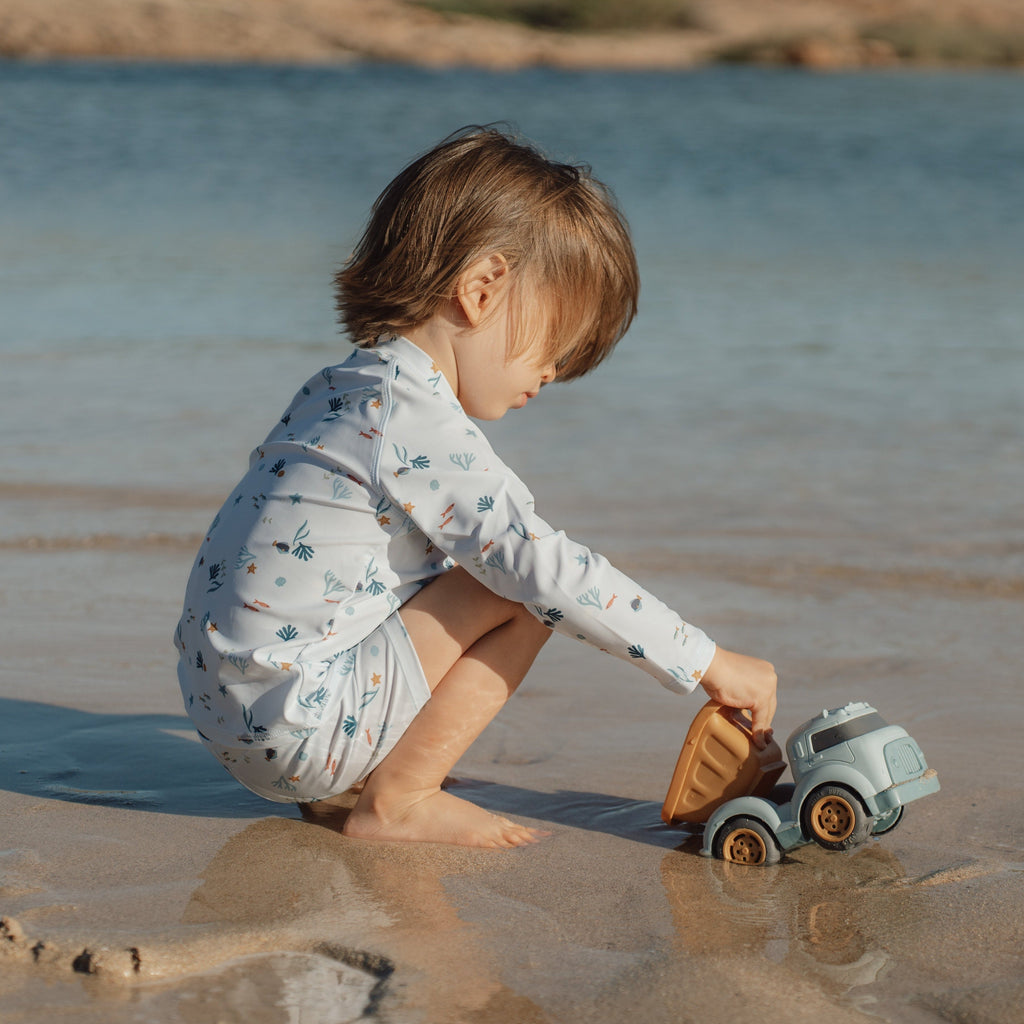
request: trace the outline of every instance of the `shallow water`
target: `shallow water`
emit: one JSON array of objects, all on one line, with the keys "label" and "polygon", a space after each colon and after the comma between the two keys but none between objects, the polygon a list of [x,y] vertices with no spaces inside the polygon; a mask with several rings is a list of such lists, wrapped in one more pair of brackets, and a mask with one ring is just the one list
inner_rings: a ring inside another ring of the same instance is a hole
[{"label": "shallow water", "polygon": [[[760,562],[766,557],[940,572],[1020,586],[1024,299],[1024,79],[997,74],[835,75],[732,69],[679,74],[445,73],[373,66],[321,70],[0,64],[0,306],[6,444],[0,452],[4,540],[99,533],[121,536],[132,527],[115,520],[105,529],[88,514],[88,492],[62,488],[119,486],[195,495],[197,511],[175,510],[172,529],[197,532],[300,382],[347,351],[334,329],[329,277],[357,235],[375,193],[406,160],[460,124],[506,119],[557,156],[587,161],[616,191],[633,227],[644,280],[641,316],[613,358],[590,378],[552,391],[489,431],[536,492],[548,516],[597,545],[627,549],[639,535],[659,550]],[[146,515],[164,531],[167,494],[159,494]],[[44,485],[27,503],[9,485]]]}]

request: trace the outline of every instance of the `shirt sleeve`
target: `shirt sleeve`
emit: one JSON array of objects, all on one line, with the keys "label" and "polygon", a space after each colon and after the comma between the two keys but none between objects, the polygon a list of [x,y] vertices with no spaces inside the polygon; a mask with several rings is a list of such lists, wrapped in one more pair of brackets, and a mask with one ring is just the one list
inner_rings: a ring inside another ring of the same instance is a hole
[{"label": "shirt sleeve", "polygon": [[391,380],[385,389],[385,414],[377,441],[376,483],[396,512],[404,516],[429,539],[429,543],[479,578],[493,592],[524,605],[545,625],[639,667],[672,691],[686,693],[695,689],[717,649],[711,640],[601,556],[550,527],[535,511],[533,496],[513,471],[501,461],[476,426],[444,392],[423,390]]}]

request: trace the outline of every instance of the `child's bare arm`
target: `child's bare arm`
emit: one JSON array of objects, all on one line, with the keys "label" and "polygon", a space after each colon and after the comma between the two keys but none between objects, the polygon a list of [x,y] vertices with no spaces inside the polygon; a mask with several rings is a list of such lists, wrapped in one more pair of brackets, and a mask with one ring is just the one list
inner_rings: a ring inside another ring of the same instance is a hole
[{"label": "child's bare arm", "polygon": [[750,710],[755,744],[762,749],[771,738],[771,724],[776,708],[776,696],[777,678],[773,665],[761,659],[732,652],[719,647],[705,673],[700,684],[711,698],[726,706]]}]

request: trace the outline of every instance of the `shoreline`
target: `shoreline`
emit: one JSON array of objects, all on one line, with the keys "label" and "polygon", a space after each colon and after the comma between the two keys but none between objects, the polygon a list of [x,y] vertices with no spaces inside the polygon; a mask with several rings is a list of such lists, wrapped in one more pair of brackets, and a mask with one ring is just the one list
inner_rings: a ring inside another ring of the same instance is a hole
[{"label": "shoreline", "polygon": [[[653,1024],[679,1019],[680,1008],[709,1024],[729,1024],[769,999],[793,1023],[958,1019],[967,1014],[1009,1024],[1022,995],[1020,951],[1012,936],[1020,913],[1021,792],[1007,780],[1006,758],[984,759],[985,749],[1012,750],[1019,698],[1013,652],[998,645],[1020,610],[1019,598],[865,588],[812,599],[799,579],[771,591],[746,582],[661,576],[653,585],[673,604],[684,604],[684,588],[700,585],[708,626],[744,648],[778,647],[790,683],[777,725],[782,735],[826,701],[865,698],[919,739],[944,788],[913,807],[897,832],[846,855],[803,846],[774,868],[739,868],[698,856],[691,832],[662,825],[659,812],[683,732],[702,700],[675,697],[630,679],[617,663],[560,638],[546,648],[525,685],[455,770],[462,796],[555,833],[536,846],[498,853],[418,844],[378,844],[345,839],[330,821],[311,821],[245,793],[200,747],[179,704],[169,632],[185,567],[180,550],[66,552],[58,580],[39,551],[8,551],[8,569],[24,601],[13,612],[1,700],[8,732],[0,745],[0,822],[6,838],[0,896],[0,990],[10,1024],[30,1024],[44,1010],[72,1007],[81,1024],[135,1024],[144,1017],[174,1024],[213,1024],[224,1019],[274,1024],[286,1006],[304,1014],[341,997],[353,1021],[372,1007],[396,1024],[426,1019],[472,1019],[484,1023],[586,1019],[609,1024],[631,1014]],[[944,651],[952,618],[988,651],[986,692],[1005,712],[993,721],[987,700],[965,704]],[[66,588],[80,594],[91,580],[89,600],[69,610],[62,627],[66,656],[45,656],[45,611]],[[864,650],[859,639],[884,606],[890,634],[880,647]],[[819,651],[805,650],[805,637],[830,634],[831,643]],[[131,637],[118,627],[130,607],[136,626]],[[584,680],[591,698],[581,710],[577,685]],[[97,635],[94,609],[104,608],[104,626]],[[964,933],[979,937],[968,951],[959,940]]]},{"label": "shoreline", "polygon": [[181,63],[347,64],[362,61],[392,62],[439,69],[465,67],[510,70],[541,66],[573,70],[680,70],[720,63],[752,63],[829,70],[888,67],[1024,68],[1024,12],[1008,0],[950,0],[928,5],[912,0],[879,4],[871,0],[826,0],[812,5],[798,0],[706,0],[696,5],[691,27],[608,32],[563,32],[470,15],[443,14],[407,0],[229,0],[194,5],[184,0],[80,0],[72,6],[61,0],[6,0],[0,19],[0,58],[25,61],[103,59]]}]

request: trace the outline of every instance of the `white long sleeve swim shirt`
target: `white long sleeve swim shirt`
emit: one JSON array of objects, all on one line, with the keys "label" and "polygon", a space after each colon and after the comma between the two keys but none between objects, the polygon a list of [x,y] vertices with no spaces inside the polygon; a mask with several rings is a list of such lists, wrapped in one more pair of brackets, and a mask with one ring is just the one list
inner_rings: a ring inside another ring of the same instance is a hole
[{"label": "white long sleeve swim shirt", "polygon": [[273,743],[276,737],[316,728],[329,695],[324,689],[329,666],[372,632],[427,582],[459,563],[497,594],[523,604],[549,628],[594,646],[645,671],[670,690],[685,693],[694,689],[715,653],[715,643],[599,555],[548,525],[536,512],[529,489],[496,454],[430,357],[406,338],[396,337],[354,351],[344,363],[324,369],[302,387],[277,425],[251,456],[249,469],[217,515],[193,565],[177,635],[180,683],[190,716],[202,734],[220,742]]}]

